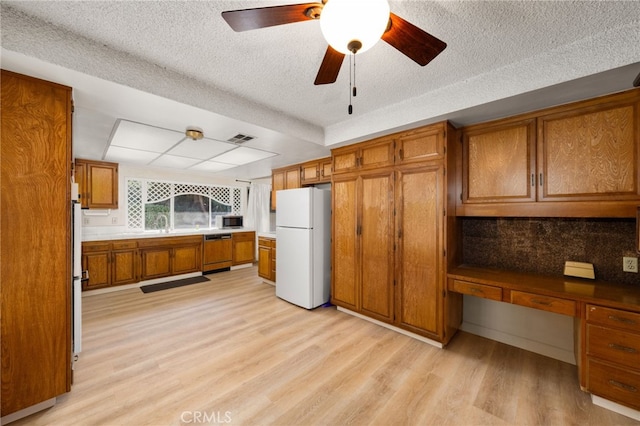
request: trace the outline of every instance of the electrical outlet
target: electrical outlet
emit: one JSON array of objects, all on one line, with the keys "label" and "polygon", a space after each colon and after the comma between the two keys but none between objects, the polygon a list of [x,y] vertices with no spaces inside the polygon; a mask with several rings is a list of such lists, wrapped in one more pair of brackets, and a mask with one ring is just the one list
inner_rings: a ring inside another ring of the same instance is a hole
[{"label": "electrical outlet", "polygon": [[112,217],[111,222],[112,224],[116,225],[118,222],[117,217]]},{"label": "electrical outlet", "polygon": [[623,257],[623,271],[626,272],[638,273],[638,258],[634,257]]}]

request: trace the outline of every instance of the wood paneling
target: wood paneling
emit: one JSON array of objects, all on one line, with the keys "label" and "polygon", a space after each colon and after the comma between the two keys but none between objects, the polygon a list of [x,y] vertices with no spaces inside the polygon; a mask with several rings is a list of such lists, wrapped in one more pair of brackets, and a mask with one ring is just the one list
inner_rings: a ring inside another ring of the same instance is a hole
[{"label": "wood paneling", "polygon": [[2,283],[1,302],[1,416],[6,415],[57,396],[69,391],[71,384],[71,206],[70,189],[71,167],[71,88],[1,70],[1,159],[1,279]]}]

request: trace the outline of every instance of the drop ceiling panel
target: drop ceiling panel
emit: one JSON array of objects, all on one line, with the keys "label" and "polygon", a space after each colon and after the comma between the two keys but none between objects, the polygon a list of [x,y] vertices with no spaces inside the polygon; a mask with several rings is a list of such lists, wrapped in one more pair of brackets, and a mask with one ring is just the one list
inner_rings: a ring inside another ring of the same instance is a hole
[{"label": "drop ceiling panel", "polygon": [[215,157],[215,161],[229,164],[238,165],[248,164],[249,163],[267,158],[277,155],[277,154],[270,152],[244,147],[240,147],[238,148]]},{"label": "drop ceiling panel", "polygon": [[190,170],[198,170],[202,171],[215,172],[229,169],[235,167],[234,165],[230,164],[226,164],[213,161],[205,161],[190,168]]},{"label": "drop ceiling panel", "polygon": [[146,165],[158,157],[158,153],[114,146],[110,146],[104,158],[107,161]]},{"label": "drop ceiling panel", "polygon": [[198,141],[190,140],[192,139],[186,139],[178,145],[171,149],[168,154],[203,160],[209,159],[220,154],[235,148],[236,145],[205,138]]},{"label": "drop ceiling panel", "polygon": [[184,169],[192,166],[201,161],[196,159],[177,156],[171,155],[163,155],[157,159],[150,164],[152,166],[157,166],[173,168]]},{"label": "drop ceiling panel", "polygon": [[168,150],[185,137],[183,133],[175,131],[124,120],[119,120],[111,139],[111,146],[116,146],[154,152],[157,153],[163,153]]}]

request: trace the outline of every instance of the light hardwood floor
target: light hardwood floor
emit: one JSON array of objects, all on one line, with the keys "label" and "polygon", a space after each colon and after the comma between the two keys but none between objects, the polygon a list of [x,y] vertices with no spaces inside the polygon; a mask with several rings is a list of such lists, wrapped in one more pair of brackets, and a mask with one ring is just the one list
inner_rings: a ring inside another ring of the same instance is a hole
[{"label": "light hardwood floor", "polygon": [[83,350],[75,371],[75,383],[70,393],[60,397],[53,408],[13,423],[13,425],[162,425],[226,423],[252,425],[272,424],[283,425],[590,425],[639,424],[630,419],[591,404],[589,396],[579,390],[575,366],[462,332],[458,333],[446,349],[440,349],[332,309],[321,307],[309,312],[276,298],[274,287],[260,281],[255,267],[207,276],[212,281],[144,295],[138,288],[83,298]]}]

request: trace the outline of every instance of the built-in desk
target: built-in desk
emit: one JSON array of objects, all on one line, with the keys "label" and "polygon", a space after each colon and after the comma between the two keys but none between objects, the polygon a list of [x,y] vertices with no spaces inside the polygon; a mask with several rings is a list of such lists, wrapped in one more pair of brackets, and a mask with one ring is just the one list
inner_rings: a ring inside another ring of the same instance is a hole
[{"label": "built-in desk", "polygon": [[448,271],[448,291],[510,303],[575,317],[575,351],[581,387],[592,394],[640,411],[640,286],[619,285],[615,283],[567,277],[531,274],[462,265]]}]

